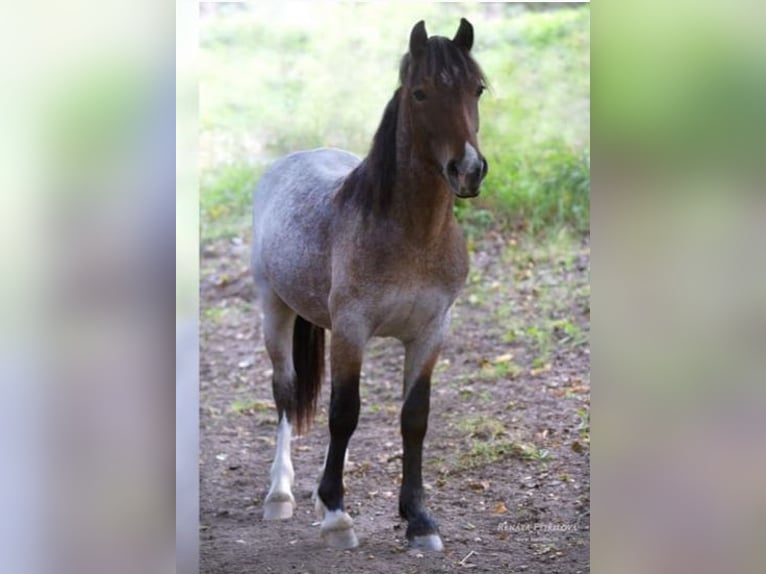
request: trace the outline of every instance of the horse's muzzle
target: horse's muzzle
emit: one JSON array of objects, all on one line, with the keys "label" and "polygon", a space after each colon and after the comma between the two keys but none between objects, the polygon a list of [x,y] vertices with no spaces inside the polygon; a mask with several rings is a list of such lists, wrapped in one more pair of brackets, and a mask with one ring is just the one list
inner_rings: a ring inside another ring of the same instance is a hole
[{"label": "horse's muzzle", "polygon": [[480,186],[488,171],[488,164],[486,160],[483,156],[477,154],[477,162],[473,162],[468,170],[465,171],[461,170],[461,163],[453,160],[448,163],[446,173],[448,182],[454,194],[460,198],[472,198],[478,196],[480,192]]}]

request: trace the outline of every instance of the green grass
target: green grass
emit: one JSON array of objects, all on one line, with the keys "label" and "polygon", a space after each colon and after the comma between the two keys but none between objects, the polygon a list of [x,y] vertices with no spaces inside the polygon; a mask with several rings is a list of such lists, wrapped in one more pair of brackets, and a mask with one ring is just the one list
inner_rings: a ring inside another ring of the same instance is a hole
[{"label": "green grass", "polygon": [[230,409],[234,414],[250,414],[262,412],[266,412],[274,408],[272,404],[268,402],[255,400],[243,400],[237,399],[232,402]]},{"label": "green grass", "polygon": [[489,417],[473,415],[462,418],[456,424],[456,428],[468,436],[474,438],[486,440],[494,440],[506,433],[506,429],[502,421]]},{"label": "green grass", "polygon": [[295,150],[321,146],[339,146],[364,156],[386,103],[397,83],[398,60],[406,48],[410,30],[416,20],[425,19],[430,34],[452,36],[462,15],[473,21],[476,39],[473,53],[490,80],[490,90],[482,97],[480,143],[491,167],[480,198],[457,203],[455,211],[470,235],[498,225],[546,236],[563,227],[582,234],[589,226],[590,164],[589,6],[537,12],[510,5],[412,3],[408,4],[304,3],[299,11],[279,3],[253,3],[244,8],[226,9],[202,18],[199,61],[200,93],[201,239],[247,234],[251,194],[256,179],[271,160]]},{"label": "green grass", "polygon": [[[498,344],[497,356],[481,359],[479,372],[473,375],[483,380],[504,380],[515,379],[530,373],[534,375],[545,373],[570,352],[587,345],[589,340],[590,289],[585,269],[580,267],[588,264],[589,248],[576,233],[563,229],[555,234],[548,234],[543,242],[529,235],[510,239],[500,256],[503,267],[509,270],[501,279],[492,273],[486,274],[476,265],[469,273],[462,299],[468,307],[492,317],[494,321],[491,335]],[[465,317],[456,313],[454,323],[458,328]],[[503,295],[509,291],[515,293],[509,298]]]},{"label": "green grass", "polygon": [[[562,274],[572,273],[579,264],[578,257],[588,252],[571,233],[563,231],[549,236],[545,242],[525,240],[509,245],[502,257],[509,268],[514,269],[514,287],[528,295],[513,309],[502,305],[496,312],[497,320],[505,327],[501,338],[504,343],[529,349],[535,356],[532,361],[532,368],[539,369],[548,364],[557,350],[573,349],[588,344],[589,336],[583,314],[589,310],[590,291],[588,282],[562,281]],[[469,284],[467,288],[469,292],[477,287]]]},{"label": "green grass", "polygon": [[494,463],[510,457],[525,461],[548,462],[552,457],[550,450],[530,444],[506,439],[496,440],[476,440],[472,442],[469,450],[460,456],[455,472],[467,469],[471,469]]},{"label": "green grass", "polygon": [[201,213],[201,238],[210,239],[223,236],[231,236],[240,234],[249,227],[251,215],[250,208],[252,193],[261,172],[259,167],[243,163],[237,164],[220,166],[203,172],[201,179],[200,205]]},{"label": "green grass", "polygon": [[490,159],[493,166],[484,185],[488,191],[477,203],[484,210],[473,212],[473,205],[463,201],[456,207],[458,216],[467,223],[482,227],[481,217],[487,221],[486,213],[495,214],[490,223],[498,223],[538,235],[542,233],[550,234],[564,227],[583,232],[589,229],[590,165],[589,151],[583,150],[578,154],[560,140],[555,140],[527,151],[519,151],[519,155],[498,156]]},{"label": "green grass", "polygon": [[510,378],[515,378],[522,372],[521,368],[511,360],[497,363],[488,363],[483,365],[479,373],[479,378],[487,380],[494,380]]},{"label": "green grass", "polygon": [[459,456],[457,470],[469,468],[474,468],[499,461],[507,457],[515,457],[522,460],[535,461],[547,461],[551,457],[549,450],[530,444],[514,440],[508,436],[508,432],[502,421],[491,417],[472,415],[463,418],[456,423],[455,427],[465,435],[469,443],[469,448]]},{"label": "green grass", "polygon": [[590,440],[590,423],[589,412],[586,408],[581,408],[577,410],[577,415],[580,421],[577,427],[577,430],[581,438],[584,441],[589,444]]}]

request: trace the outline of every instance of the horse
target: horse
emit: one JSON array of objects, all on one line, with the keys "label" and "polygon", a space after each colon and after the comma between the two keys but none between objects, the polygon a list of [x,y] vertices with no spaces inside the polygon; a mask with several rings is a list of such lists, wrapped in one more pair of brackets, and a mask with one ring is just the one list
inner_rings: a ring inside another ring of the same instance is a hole
[{"label": "horse", "polygon": [[263,506],[263,520],[290,519],[296,504],[291,489],[295,477],[289,449],[293,429],[305,433],[313,418],[324,370],[325,330],[332,331],[329,344],[331,389],[329,416],[330,440],[315,497],[315,508],[321,520],[320,535],[326,545],[342,549],[358,546],[352,519],[344,508],[343,473],[348,443],[357,426],[360,408],[359,383],[365,345],[373,337],[392,337],[402,342],[405,349],[403,395],[400,422],[403,445],[403,475],[399,496],[399,514],[407,523],[406,536],[411,547],[439,551],[444,549],[436,521],[426,508],[422,475],[422,454],[429,416],[431,376],[448,326],[450,309],[465,282],[469,267],[465,239],[454,214],[455,198],[476,198],[489,167],[478,146],[479,99],[486,86],[485,76],[471,54],[474,27],[463,18],[454,37],[428,36],[423,20],[411,29],[408,52],[400,59],[399,84],[387,105],[365,159],[340,149],[322,148],[292,153],[273,162],[257,184],[253,200],[252,274],[262,310],[264,343],[273,368],[272,389],[278,415],[276,451],[270,473],[270,487]]}]

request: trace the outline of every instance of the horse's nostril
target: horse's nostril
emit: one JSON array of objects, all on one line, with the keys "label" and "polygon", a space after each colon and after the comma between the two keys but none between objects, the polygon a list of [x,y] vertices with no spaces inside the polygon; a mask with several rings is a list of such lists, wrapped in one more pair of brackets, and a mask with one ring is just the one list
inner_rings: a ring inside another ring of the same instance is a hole
[{"label": "horse's nostril", "polygon": [[447,170],[448,174],[456,177],[459,173],[458,166],[457,162],[454,160],[450,160],[447,165]]},{"label": "horse's nostril", "polygon": [[482,158],[482,164],[481,177],[482,179],[487,176],[488,170],[488,163],[486,159]]}]

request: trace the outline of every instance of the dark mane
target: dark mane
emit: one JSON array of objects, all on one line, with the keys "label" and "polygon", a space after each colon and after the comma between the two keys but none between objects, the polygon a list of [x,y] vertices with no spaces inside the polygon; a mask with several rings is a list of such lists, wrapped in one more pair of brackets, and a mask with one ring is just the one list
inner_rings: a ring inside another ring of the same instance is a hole
[{"label": "dark mane", "polygon": [[380,124],[374,136],[371,150],[365,159],[347,176],[337,194],[335,199],[342,204],[355,201],[363,210],[366,215],[372,212],[385,213],[389,205],[396,176],[396,139],[399,105],[399,99],[401,88],[397,88],[386,107]]},{"label": "dark mane", "polygon": [[397,88],[386,107],[380,124],[374,136],[371,149],[367,156],[345,179],[335,198],[340,205],[355,203],[366,216],[371,213],[384,214],[388,209],[396,180],[397,162],[397,129],[400,95],[402,88],[425,77],[432,78],[437,84],[465,86],[478,81],[485,85],[486,79],[481,69],[468,52],[455,45],[452,41],[445,37],[433,36],[428,41],[425,55],[412,67],[410,53],[406,53],[401,59],[399,75],[401,86]]}]

